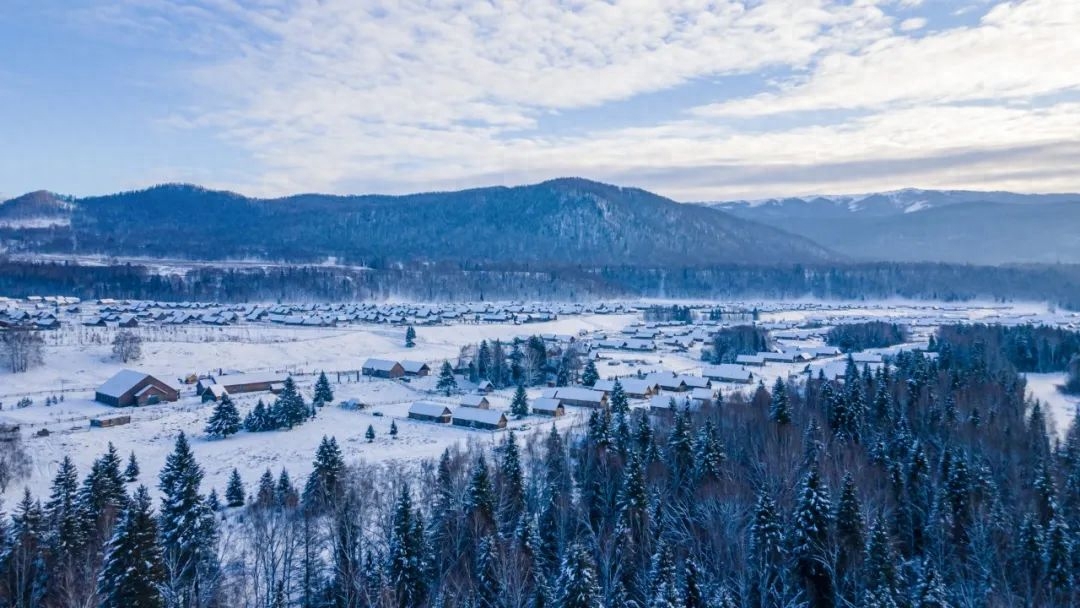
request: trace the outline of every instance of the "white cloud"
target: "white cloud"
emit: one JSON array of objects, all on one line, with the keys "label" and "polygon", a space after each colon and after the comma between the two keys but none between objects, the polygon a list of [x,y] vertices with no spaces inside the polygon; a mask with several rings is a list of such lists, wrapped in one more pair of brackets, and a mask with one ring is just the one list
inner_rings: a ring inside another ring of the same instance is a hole
[{"label": "white cloud", "polygon": [[[205,97],[200,106],[170,118],[171,125],[212,128],[220,137],[248,151],[262,168],[257,174],[200,180],[261,195],[317,190],[401,192],[522,181],[573,174],[656,188],[667,195],[690,199],[921,186],[978,187],[979,183],[1020,185],[1026,190],[1080,188],[1071,136],[1080,133],[1080,108],[1076,103],[1032,104],[1032,98],[1075,90],[1080,83],[1079,4],[1038,0],[996,6],[977,27],[941,31],[916,39],[896,34],[897,23],[876,1],[768,0],[746,4],[732,0],[592,1],[308,0],[199,0],[178,6],[168,0],[132,0],[122,11],[109,11],[111,22],[157,23],[153,31],[160,43],[197,48],[198,67],[189,75]],[[777,92],[703,106],[682,119],[604,131],[583,123],[579,133],[555,135],[535,128],[545,113],[597,106],[719,75],[754,73],[765,68],[791,69],[796,76]],[[840,124],[815,118],[746,127],[743,118],[836,109],[859,111]],[[1037,180],[1032,160],[1045,163]],[[913,27],[910,19],[899,24],[900,31]]]},{"label": "white cloud", "polygon": [[926,26],[927,22],[925,18],[914,17],[903,20],[899,25],[899,30],[906,32],[919,30]]}]

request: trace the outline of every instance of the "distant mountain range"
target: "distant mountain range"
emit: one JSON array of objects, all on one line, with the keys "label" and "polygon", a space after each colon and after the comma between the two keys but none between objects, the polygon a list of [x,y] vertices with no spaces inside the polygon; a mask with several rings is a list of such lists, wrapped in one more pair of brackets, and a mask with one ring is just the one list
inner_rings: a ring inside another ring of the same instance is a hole
[{"label": "distant mountain range", "polygon": [[801,235],[854,260],[915,262],[926,261],[996,265],[1014,263],[1080,263],[1080,194],[1057,194],[1035,195],[1004,192],[948,191],[907,189],[899,191],[852,196],[826,196],[704,203],[705,206]]},{"label": "distant mountain range", "polygon": [[641,189],[620,187],[568,177],[521,187],[495,187],[401,196],[341,196],[307,194],[275,199],[259,199],[187,185],[165,185],[143,190],[89,198],[64,197],[37,191],[0,204],[0,247],[12,253],[123,256],[199,260],[251,259],[309,263],[331,259],[344,263],[384,268],[397,263],[449,263],[464,268],[495,265],[528,268],[627,266],[660,268],[734,264],[814,263],[838,260],[838,256],[807,238],[705,206],[681,204]]}]

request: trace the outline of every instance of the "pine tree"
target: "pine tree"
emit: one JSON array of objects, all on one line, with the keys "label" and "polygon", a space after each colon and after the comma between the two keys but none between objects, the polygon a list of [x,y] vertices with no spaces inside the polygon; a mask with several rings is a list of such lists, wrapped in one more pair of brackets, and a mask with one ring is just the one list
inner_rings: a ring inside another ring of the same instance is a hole
[{"label": "pine tree", "polygon": [[220,401],[215,405],[213,413],[209,419],[204,431],[210,438],[223,438],[236,433],[241,429],[241,420],[239,412],[231,399],[228,395],[224,395]]},{"label": "pine tree", "polygon": [[132,451],[129,455],[128,463],[124,472],[124,477],[126,482],[131,483],[136,481],[140,473],[140,469],[134,451]]},{"label": "pine tree", "polygon": [[857,495],[853,477],[849,472],[843,477],[841,494],[838,504],[836,516],[837,538],[843,551],[849,554],[855,554],[862,550],[864,545],[863,530],[862,508]]},{"label": "pine tree", "polygon": [[517,525],[525,510],[525,483],[516,436],[514,432],[510,431],[502,447],[502,458],[499,464],[499,521],[503,523],[507,533]]},{"label": "pine tree", "polygon": [[396,422],[392,420],[391,425],[389,430],[389,434],[392,438],[396,438],[399,432]]},{"label": "pine tree", "polygon": [[345,471],[345,463],[340,449],[334,437],[329,437],[324,436],[316,452],[311,475],[308,477],[303,496],[305,505],[317,511],[332,503],[343,491]]},{"label": "pine tree", "polygon": [[407,348],[411,348],[415,347],[416,332],[413,326],[409,325],[406,330],[405,337],[405,345]]},{"label": "pine tree", "polygon": [[207,505],[210,510],[214,512],[219,512],[222,508],[221,502],[216,490],[216,488],[212,488],[207,498]]},{"label": "pine tree", "polygon": [[168,456],[160,474],[159,488],[162,494],[162,504],[160,516],[160,532],[162,552],[167,573],[169,595],[185,605],[204,601],[204,596],[211,593],[217,570],[216,542],[217,532],[215,519],[199,489],[204,473],[196,462],[185,435],[181,432],[176,441],[174,451]]},{"label": "pine tree", "polygon": [[476,459],[465,497],[465,505],[466,511],[472,521],[476,522],[477,528],[483,530],[494,524],[495,520],[496,499],[488,468],[482,452]]},{"label": "pine tree", "polygon": [[613,415],[626,414],[629,412],[629,401],[620,381],[616,379],[613,385],[609,400],[610,408]]},{"label": "pine tree", "polygon": [[581,377],[582,384],[589,387],[593,387],[600,378],[596,365],[595,360],[590,358],[587,363]]},{"label": "pine tree", "polygon": [[1047,580],[1051,588],[1059,592],[1067,592],[1071,590],[1075,578],[1074,565],[1070,558],[1073,549],[1068,525],[1060,514],[1057,514],[1051,522],[1046,537],[1044,562]]},{"label": "pine tree", "polygon": [[299,392],[291,376],[287,377],[282,390],[275,401],[271,409],[270,417],[273,421],[273,428],[280,428],[284,427],[290,429],[303,423],[310,415],[310,411]]},{"label": "pine tree", "polygon": [[665,541],[661,540],[652,558],[652,563],[649,575],[650,594],[648,608],[677,608],[679,601],[674,559],[670,549]]},{"label": "pine tree", "polygon": [[226,505],[229,507],[236,507],[243,506],[245,499],[245,491],[241,477],[237,469],[233,468],[225,491]]},{"label": "pine tree", "polygon": [[413,509],[410,489],[407,484],[402,484],[394,509],[388,553],[387,576],[396,596],[396,604],[402,606],[415,606],[422,605],[428,593],[426,576],[427,562],[424,555],[423,525],[418,512]]},{"label": "pine tree", "polygon": [[62,564],[75,557],[86,541],[85,534],[86,530],[80,519],[78,480],[77,470],[70,457],[65,455],[52,482],[50,497],[44,506],[46,520],[52,535],[50,550]]},{"label": "pine tree", "polygon": [[166,605],[161,590],[165,585],[166,575],[161,549],[158,543],[158,529],[152,509],[150,495],[145,487],[140,485],[116,527],[116,531],[109,543],[103,568],[98,583],[98,592],[101,608],[161,608]]},{"label": "pine tree", "polygon": [[18,608],[33,608],[40,605],[45,592],[43,580],[46,575],[44,556],[46,548],[46,516],[39,501],[33,500],[28,487],[11,517],[8,543],[0,554],[0,573],[6,574],[6,601],[10,606]]},{"label": "pine tree", "polygon": [[440,374],[435,388],[447,396],[457,391],[458,387],[453,371],[453,369],[448,361],[444,361],[440,371]]},{"label": "pine tree", "polygon": [[580,545],[573,545],[567,550],[567,554],[562,563],[557,583],[557,591],[555,605],[561,608],[602,608],[601,596],[594,562],[585,548]]},{"label": "pine tree", "polygon": [[255,498],[255,506],[262,508],[269,508],[275,505],[275,499],[276,487],[274,478],[269,468],[264,471],[259,481],[257,492]]},{"label": "pine tree", "polygon": [[922,575],[916,586],[912,608],[950,608],[951,604],[948,602],[947,595],[938,572],[928,559],[924,561]]},{"label": "pine tree", "polygon": [[715,482],[720,480],[722,476],[722,466],[726,459],[726,454],[722,443],[718,436],[716,426],[712,420],[708,420],[700,429],[694,444],[694,451],[697,461],[695,467],[697,476],[699,480]]},{"label": "pine tree", "polygon": [[685,563],[684,574],[684,588],[682,608],[706,608],[710,605],[706,602],[704,590],[701,585],[699,568],[695,560],[688,558]]},{"label": "pine tree", "polygon": [[796,570],[802,578],[811,606],[831,606],[833,591],[832,570],[829,566],[829,533],[831,522],[831,501],[816,466],[814,464],[803,478],[799,499],[794,516],[794,528],[792,536],[792,554],[796,562]]},{"label": "pine tree", "polygon": [[476,577],[475,585],[476,589],[476,605],[480,608],[495,608],[502,605],[500,601],[502,593],[500,578],[497,572],[496,541],[493,535],[486,535],[480,539],[477,545],[477,555],[475,567]]},{"label": "pine tree", "polygon": [[317,407],[322,407],[331,404],[334,400],[334,395],[329,381],[324,371],[321,371],[314,388],[313,403]]},{"label": "pine tree", "polygon": [[95,460],[79,491],[79,508],[84,529],[84,537],[99,546],[105,543],[111,535],[113,523],[127,505],[128,498],[123,477],[120,468],[120,459],[114,446],[110,441],[106,453]]},{"label": "pine tree", "polygon": [[529,413],[529,409],[527,397],[525,389],[523,385],[519,384],[516,389],[511,402],[510,407],[511,414],[515,416],[515,418],[520,419],[527,417]]},{"label": "pine tree", "polygon": [[368,442],[368,443],[372,443],[374,440],[376,435],[373,426],[369,424],[366,431],[364,435]]},{"label": "pine tree", "polygon": [[252,410],[244,420],[244,429],[249,432],[260,432],[272,430],[273,426],[270,419],[270,414],[264,402],[260,398]]},{"label": "pine tree", "polygon": [[299,494],[290,477],[286,469],[282,468],[276,484],[274,488],[274,502],[276,506],[282,509],[294,509],[299,503]]},{"label": "pine tree", "polygon": [[791,423],[791,416],[790,405],[786,386],[782,379],[778,377],[774,385],[770,402],[769,419],[774,422],[783,425]]}]

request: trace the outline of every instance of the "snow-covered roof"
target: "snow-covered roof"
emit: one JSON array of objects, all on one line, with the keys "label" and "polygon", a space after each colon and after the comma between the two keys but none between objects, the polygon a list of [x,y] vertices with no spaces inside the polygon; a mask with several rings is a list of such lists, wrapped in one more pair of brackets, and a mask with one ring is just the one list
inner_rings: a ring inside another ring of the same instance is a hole
[{"label": "snow-covered roof", "polygon": [[430,367],[425,363],[420,361],[406,360],[402,360],[400,363],[401,365],[407,373],[417,373],[421,371],[423,367]]},{"label": "snow-covered roof", "polygon": [[468,394],[463,396],[460,401],[461,405],[466,407],[479,408],[489,403],[485,396],[476,394]]},{"label": "snow-covered roof", "polygon": [[545,397],[536,398],[532,403],[532,407],[534,410],[555,412],[562,402],[558,398]]},{"label": "snow-covered roof", "polygon": [[605,395],[604,391],[599,391],[588,388],[576,387],[562,387],[554,390],[552,394],[547,396],[556,398],[563,400],[582,401],[600,403]]},{"label": "snow-covered roof", "polygon": [[721,364],[713,366],[704,366],[702,370],[702,375],[706,377],[724,381],[724,380],[747,381],[752,380],[753,373],[738,365],[730,364]]},{"label": "snow-covered roof", "polygon": [[500,411],[496,410],[473,408],[475,407],[461,407],[454,411],[453,417],[458,420],[462,420],[494,425],[498,425],[505,419],[505,415]]},{"label": "snow-covered roof", "polygon": [[254,372],[250,373],[222,375],[215,377],[216,383],[223,386],[236,386],[250,384],[256,384],[284,382],[287,377],[287,374],[272,372]]},{"label": "snow-covered roof", "polygon": [[428,401],[417,401],[412,404],[409,409],[409,414],[414,414],[435,417],[440,417],[450,413],[450,409],[446,406],[442,404]]},{"label": "snow-covered roof", "polygon": [[[146,373],[129,369],[124,369],[118,372],[99,387],[96,392],[109,396],[118,398],[150,375]],[[167,382],[163,382],[171,387],[173,386]]]},{"label": "snow-covered roof", "polygon": [[391,371],[395,366],[400,364],[398,362],[390,360],[373,358],[369,358],[363,365],[363,369],[373,369],[383,371]]}]

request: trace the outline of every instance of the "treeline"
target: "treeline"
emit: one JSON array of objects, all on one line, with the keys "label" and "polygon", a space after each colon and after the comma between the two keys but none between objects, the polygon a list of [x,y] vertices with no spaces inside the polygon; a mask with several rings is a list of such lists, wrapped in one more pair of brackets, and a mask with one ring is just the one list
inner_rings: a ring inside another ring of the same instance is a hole
[{"label": "treeline", "polygon": [[1063,441],[1051,440],[1042,407],[1025,399],[1025,383],[1002,358],[938,357],[904,353],[876,373],[850,364],[843,383],[819,377],[759,387],[749,399],[733,394],[717,406],[658,418],[614,400],[611,410],[593,413],[584,432],[542,431],[523,440],[508,433],[498,445],[452,450],[410,474],[397,467],[346,466],[336,440],[323,439],[306,482],[295,486],[287,472],[266,472],[256,484],[232,475],[225,505],[201,486],[202,473],[182,435],[157,482],[163,498],[155,512],[146,489],[130,490],[114,449],[95,462],[81,486],[70,460],[64,460],[44,506],[28,495],[15,507],[0,550],[0,595],[7,606],[172,606],[490,608],[708,607],[843,606],[932,608],[970,606],[1076,606],[1080,555],[1080,429],[1075,422]]},{"label": "treeline", "polygon": [[870,348],[881,348],[903,343],[908,340],[908,331],[902,325],[881,321],[870,321],[838,325],[829,330],[826,334],[825,339],[826,344],[838,347],[842,351],[846,353],[854,352]]},{"label": "treeline", "polygon": [[996,368],[1007,367],[1018,372],[1049,373],[1067,371],[1074,357],[1080,353],[1080,332],[1042,325],[1029,324],[1013,326],[978,324],[941,326],[931,344],[931,350],[936,350],[945,361],[955,361],[961,365]]},{"label": "treeline", "polygon": [[347,301],[404,298],[426,301],[521,299],[565,301],[648,297],[652,298],[723,299],[755,298],[776,299],[811,297],[826,299],[862,300],[894,297],[946,301],[992,298],[999,300],[1045,300],[1073,309],[1080,309],[1080,266],[977,267],[940,264],[881,264],[765,266],[745,265],[699,268],[657,268],[521,265],[443,264],[356,268],[316,266],[199,267],[180,273],[160,274],[147,267],[135,265],[86,266],[70,263],[17,261],[0,257],[0,293],[11,296],[70,295],[86,298],[105,297],[172,301],[189,300],[233,302],[287,300]]},{"label": "treeline", "polygon": [[499,340],[489,342],[484,340],[477,344],[462,347],[456,365],[457,369],[466,375],[470,382],[490,381],[495,388],[544,385],[550,381],[559,386],[564,386],[577,382],[583,368],[584,352],[574,345],[562,346],[547,342],[536,334],[526,339],[516,339],[507,344]]},{"label": "treeline", "polygon": [[703,350],[702,355],[703,359],[716,363],[734,363],[739,355],[751,355],[770,350],[772,343],[768,331],[760,327],[752,325],[740,325],[721,329],[715,334],[710,348]]},{"label": "treeline", "polygon": [[689,306],[672,305],[670,306],[654,305],[646,308],[642,311],[643,319],[647,322],[666,322],[691,323],[693,320],[693,313]]}]

